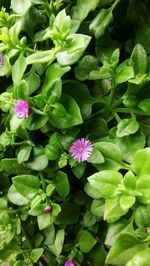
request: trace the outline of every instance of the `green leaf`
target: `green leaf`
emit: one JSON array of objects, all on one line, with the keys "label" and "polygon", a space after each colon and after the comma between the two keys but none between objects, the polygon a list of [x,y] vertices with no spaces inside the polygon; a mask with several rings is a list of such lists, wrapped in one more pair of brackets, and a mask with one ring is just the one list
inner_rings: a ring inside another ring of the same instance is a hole
[{"label": "green leaf", "polygon": [[[79,105],[80,109],[83,119],[85,119],[89,117],[91,115],[92,111],[92,106],[95,102],[94,98],[90,95],[88,88],[86,85],[80,82],[70,82],[63,87],[63,91],[67,94],[73,97],[77,103]],[[80,98],[79,96],[80,94]]]},{"label": "green leaf", "polygon": [[17,132],[15,131],[19,128],[18,127],[22,126],[20,125],[24,123],[24,119],[19,118],[14,114],[11,119],[10,122],[10,130],[13,132]]},{"label": "green leaf", "polygon": [[120,197],[115,197],[117,198],[110,198],[106,199],[105,203],[104,220],[105,220],[109,223],[113,223],[118,220],[120,219],[120,217],[127,213],[128,210],[123,210],[120,205]]},{"label": "green leaf", "polygon": [[16,99],[20,99],[29,101],[29,88],[27,82],[25,80],[21,80],[14,88],[14,95]]},{"label": "green leaf", "polygon": [[28,199],[32,199],[38,192],[40,184],[40,183],[39,179],[35,176],[31,175],[19,175],[14,177],[13,176],[12,182],[13,180],[13,184],[18,192],[26,198]]},{"label": "green leaf", "polygon": [[97,149],[95,147],[93,143],[93,149],[92,153],[88,159],[86,160],[90,163],[95,164],[100,164],[105,162],[103,161],[105,161],[103,156],[101,152]]},{"label": "green leaf", "polygon": [[138,197],[139,201],[145,204],[146,204],[150,203],[150,190],[149,175],[140,175],[139,179],[137,181],[137,191],[140,192],[141,196]]},{"label": "green leaf", "polygon": [[31,72],[26,73],[24,76],[24,78],[26,82],[29,89],[29,94],[31,94],[35,92],[39,87],[41,82],[39,75],[35,72],[34,67],[32,67],[30,71]]},{"label": "green leaf", "polygon": [[123,137],[128,135],[133,134],[137,132],[139,128],[139,124],[136,120],[136,119],[131,118],[129,119],[123,119],[119,122],[117,126],[117,130],[116,133],[117,137]]},{"label": "green leaf", "polygon": [[50,114],[49,120],[52,124],[54,126],[62,129],[69,128],[71,127],[82,123],[82,119],[81,115],[80,110],[75,100],[71,97],[69,95],[63,94],[61,101],[62,104],[58,103],[53,105],[53,108]]},{"label": "green leaf", "polygon": [[41,154],[41,155],[34,156],[33,158],[26,163],[26,166],[31,169],[36,171],[40,171],[46,168],[48,164],[48,159],[46,155],[45,154]]},{"label": "green leaf", "polygon": [[99,217],[97,218],[103,217],[104,213],[104,206],[105,202],[104,199],[101,199],[97,200],[99,199],[94,199],[91,205],[91,213],[92,213],[97,217]]},{"label": "green leaf", "polygon": [[89,227],[94,225],[96,222],[96,218],[90,211],[86,211],[83,217],[83,224],[85,227]]},{"label": "green leaf", "polygon": [[130,223],[127,221],[122,219],[115,223],[112,223],[108,225],[107,236],[106,234],[105,244],[109,246],[113,246],[118,238],[121,232],[122,233],[126,232],[129,233],[127,232],[133,233],[134,231],[133,226],[131,221]]},{"label": "green leaf", "polygon": [[133,173],[132,171],[129,171],[124,175],[123,182],[124,185],[127,189],[132,190],[136,189],[136,185],[137,179]]},{"label": "green leaf", "polygon": [[22,78],[27,66],[26,59],[25,57],[21,56],[19,56],[19,57],[16,61],[12,68],[12,78],[14,85],[18,84],[19,82]]},{"label": "green leaf", "polygon": [[100,118],[95,118],[95,119],[93,118],[88,124],[88,131],[90,135],[90,139],[94,141],[100,139],[98,138],[102,138],[105,137],[109,135],[109,131],[108,128],[107,123],[104,119]]},{"label": "green leaf", "polygon": [[89,27],[90,31],[93,32],[96,38],[100,38],[103,34],[104,35],[106,29],[109,25],[112,22],[113,18],[112,10],[106,9],[101,9],[97,16],[94,19],[91,23]]},{"label": "green leaf", "polygon": [[139,132],[138,133],[129,135],[121,138],[117,138],[115,137],[114,141],[119,147],[122,153],[124,161],[129,162],[131,162],[132,161],[134,156],[137,151],[145,147],[145,136]]},{"label": "green leaf", "polygon": [[58,40],[60,36],[61,37],[60,40],[65,39],[65,37],[69,34],[71,25],[71,20],[70,16],[66,15],[66,13],[65,9],[64,9],[60,11],[57,15],[54,21],[52,29],[52,40],[53,38],[53,31],[54,33],[54,40],[55,38],[57,42],[57,38]]},{"label": "green leaf", "polygon": [[30,114],[30,115],[26,121],[25,120],[25,124],[26,128],[30,130],[30,131],[34,131],[42,128],[47,122],[49,118],[48,115],[41,115],[34,113],[35,114]]},{"label": "green leaf", "polygon": [[57,257],[60,255],[62,250],[64,241],[65,233],[64,229],[60,229],[59,231],[58,229],[56,236],[54,244],[48,246],[49,250]]},{"label": "green leaf", "polygon": [[11,0],[11,8],[17,13],[24,15],[27,11],[31,5],[31,1],[29,0],[18,0],[16,3],[16,0]]},{"label": "green leaf", "polygon": [[11,67],[8,56],[6,55],[4,55],[3,58],[3,63],[1,67],[0,65],[0,76],[4,76],[9,74],[11,69]]},{"label": "green leaf", "polygon": [[90,184],[93,188],[97,190],[97,191],[100,195],[102,197],[106,198],[110,198],[114,196],[115,194],[115,189],[117,188],[118,184],[120,184],[122,179],[122,175],[119,172],[111,170],[103,170],[88,177],[88,180]]},{"label": "green leaf", "polygon": [[144,74],[146,72],[147,66],[147,56],[145,50],[141,44],[136,44],[132,52],[131,56],[131,60],[133,67],[135,75],[142,74]]},{"label": "green leaf", "polygon": [[98,189],[92,186],[91,185],[90,183],[86,183],[84,187],[84,190],[87,195],[94,199],[100,199],[101,197],[101,196],[97,190]]},{"label": "green leaf", "polygon": [[44,82],[42,89],[42,91],[47,91],[47,90],[52,82],[58,79],[63,75],[69,71],[70,71],[71,67],[69,66],[61,66],[61,65],[57,63],[54,63],[52,64],[47,68],[45,77]]},{"label": "green leaf", "polygon": [[86,162],[83,162],[74,167],[72,167],[72,171],[76,178],[80,179],[83,175],[85,171],[86,167]]},{"label": "green leaf", "polygon": [[34,263],[36,263],[42,255],[44,250],[43,248],[36,248],[37,249],[33,249],[31,252],[31,258]]},{"label": "green leaf", "polygon": [[0,209],[6,209],[7,207],[8,200],[6,198],[2,197],[0,197]]},{"label": "green leaf", "polygon": [[52,213],[44,213],[41,215],[37,216],[37,219],[39,230],[42,230],[49,227],[53,224],[54,220],[54,217],[50,214]]},{"label": "green leaf", "polygon": [[17,191],[14,185],[11,185],[8,191],[8,195],[7,193],[9,201],[16,205],[19,205],[20,206],[28,204],[29,200],[30,199],[28,199],[21,194]]},{"label": "green leaf", "polygon": [[149,243],[143,243],[134,236],[133,234],[129,233],[122,233],[118,238],[110,250],[106,259],[106,263],[113,265],[125,265],[137,252],[147,248],[148,244]]},{"label": "green leaf", "polygon": [[99,68],[99,70],[92,70],[89,75],[89,78],[87,79],[92,80],[107,79],[112,78],[112,71],[110,67],[103,67]]},{"label": "green leaf", "polygon": [[85,253],[88,253],[95,245],[97,241],[95,239],[90,232],[89,232],[85,230],[80,230],[77,236],[79,246],[81,251]]},{"label": "green leaf", "polygon": [[57,192],[61,197],[65,197],[69,194],[70,188],[68,179],[67,174],[61,171],[57,171],[56,176],[55,183],[55,187]]},{"label": "green leaf", "polygon": [[45,154],[49,160],[54,160],[58,159],[58,158],[60,155],[60,150],[58,145],[57,144],[52,146],[52,145],[49,144],[45,146]]},{"label": "green leaf", "polygon": [[62,52],[57,53],[57,59],[58,63],[59,63],[63,66],[71,65],[78,61],[84,52],[88,45],[91,39],[91,37],[86,35],[78,34],[72,34],[68,36],[68,41],[70,41],[70,44],[66,47],[65,51],[60,51]]},{"label": "green leaf", "polygon": [[16,174],[29,173],[29,172],[23,165],[19,165],[19,164],[16,158],[5,158],[1,160],[0,163],[0,169],[3,169],[4,172],[11,174]]},{"label": "green leaf", "polygon": [[78,80],[83,81],[87,79],[88,79],[89,75],[92,70],[97,68],[98,66],[98,59],[95,57],[91,55],[87,55],[83,57],[81,61],[79,61],[78,65],[75,69],[75,75]]},{"label": "green leaf", "polygon": [[134,71],[132,66],[121,66],[123,67],[119,67],[117,71],[116,70],[115,81],[118,85],[119,84],[123,83],[133,78],[134,78]]},{"label": "green leaf", "polygon": [[31,55],[29,55],[26,59],[27,64],[34,64],[47,63],[51,64],[54,60],[55,59],[55,55],[54,51],[50,50],[46,50],[48,51],[38,51],[34,53]]},{"label": "green leaf", "polygon": [[21,30],[21,22],[19,21],[17,22],[11,27],[9,31],[9,35],[10,41],[13,45],[15,48],[15,46],[18,41],[18,36]]},{"label": "green leaf", "polygon": [[120,149],[117,145],[110,142],[106,142],[102,141],[104,142],[98,142],[94,143],[94,147],[101,152],[104,157],[104,158],[108,158],[114,161],[118,162],[122,162],[122,154]]},{"label": "green leaf", "polygon": [[98,5],[100,1],[101,0],[96,0],[88,1],[88,2],[85,0],[77,0],[77,5],[73,7],[72,22],[72,26],[71,30],[72,32],[76,32],[77,31],[79,27],[81,22],[88,16],[89,12],[95,9]]},{"label": "green leaf", "polygon": [[32,148],[31,146],[28,146],[21,148],[17,156],[18,163],[20,164],[24,162],[24,161],[28,161]]},{"label": "green leaf", "polygon": [[135,201],[135,197],[126,195],[122,195],[124,196],[121,196],[120,201],[119,201],[121,209],[125,210],[126,211],[127,210],[128,211],[130,207],[132,207],[134,205]]},{"label": "green leaf", "polygon": [[145,112],[143,113],[149,114],[150,116],[150,98],[146,98],[148,99],[145,99],[141,101],[140,102],[138,105],[139,108]]},{"label": "green leaf", "polygon": [[146,248],[146,249],[140,251],[135,254],[131,260],[127,262],[126,266],[149,266],[150,256],[150,248]]},{"label": "green leaf", "polygon": [[131,166],[133,170],[137,176],[145,175],[149,175],[150,171],[150,148],[148,147],[149,148],[142,149],[137,151],[134,156],[133,159]]},{"label": "green leaf", "polygon": [[149,204],[145,206],[140,206],[136,208],[134,215],[135,222],[138,227],[142,228],[146,228],[150,227],[150,206]]}]

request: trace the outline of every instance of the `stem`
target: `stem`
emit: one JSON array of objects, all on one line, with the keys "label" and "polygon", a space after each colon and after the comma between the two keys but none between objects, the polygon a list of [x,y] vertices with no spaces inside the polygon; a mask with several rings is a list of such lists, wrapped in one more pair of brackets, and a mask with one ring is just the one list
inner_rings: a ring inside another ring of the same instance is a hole
[{"label": "stem", "polygon": [[24,235],[30,250],[34,249],[33,248],[33,246],[30,240],[29,236],[26,231],[23,223],[21,223],[21,229]]},{"label": "stem", "polygon": [[110,8],[110,11],[114,11],[113,10],[120,1],[121,0],[116,0]]},{"label": "stem", "polygon": [[46,184],[45,179],[42,172],[39,173],[42,185],[43,190],[45,193],[46,189]]},{"label": "stem", "polygon": [[115,81],[113,77],[112,82],[112,86],[108,99],[108,106],[110,107],[112,104],[114,99],[115,87]]},{"label": "stem", "polygon": [[112,111],[116,112],[125,113],[131,113],[129,114],[133,113],[131,114],[135,113],[136,114],[149,116],[149,114],[143,113],[143,112],[139,110],[135,110],[127,108],[116,108]]}]

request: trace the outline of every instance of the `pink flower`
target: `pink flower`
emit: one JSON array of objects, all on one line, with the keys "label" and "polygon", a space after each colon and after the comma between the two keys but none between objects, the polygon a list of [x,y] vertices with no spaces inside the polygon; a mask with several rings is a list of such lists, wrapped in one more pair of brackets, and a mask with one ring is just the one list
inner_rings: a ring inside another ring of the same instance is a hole
[{"label": "pink flower", "polygon": [[14,113],[15,112],[17,117],[20,118],[27,118],[29,114],[29,103],[26,101],[22,100],[18,100],[15,105],[14,109]]},{"label": "pink flower", "polygon": [[44,208],[44,212],[48,213],[52,211],[52,207],[49,205]]},{"label": "pink flower", "polygon": [[80,162],[82,161],[86,161],[90,156],[93,150],[92,143],[90,141],[83,138],[76,140],[72,145],[69,150],[69,151],[76,161]]},{"label": "pink flower", "polygon": [[0,66],[2,66],[3,62],[3,55],[4,54],[0,53]]},{"label": "pink flower", "polygon": [[75,266],[75,264],[73,260],[68,259],[68,261],[67,259],[64,265],[65,266]]}]

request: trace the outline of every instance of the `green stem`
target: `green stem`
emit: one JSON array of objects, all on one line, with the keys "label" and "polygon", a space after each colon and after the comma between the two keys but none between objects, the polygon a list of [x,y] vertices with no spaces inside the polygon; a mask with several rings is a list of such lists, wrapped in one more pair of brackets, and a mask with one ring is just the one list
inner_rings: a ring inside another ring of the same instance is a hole
[{"label": "green stem", "polygon": [[22,222],[21,227],[21,228],[23,235],[24,235],[30,250],[34,249],[33,248],[33,246],[30,240],[29,236],[26,231],[25,228],[24,224]]},{"label": "green stem", "polygon": [[149,114],[147,114],[139,110],[135,110],[127,108],[116,108],[112,110],[115,112],[126,113],[135,114],[133,113],[141,115],[146,115],[147,116],[148,115],[149,117]]},{"label": "green stem", "polygon": [[121,0],[116,0],[112,5],[110,8],[110,11],[114,11],[113,10],[120,1]]},{"label": "green stem", "polygon": [[46,184],[45,179],[42,172],[39,173],[42,185],[43,190],[45,193],[46,189]]},{"label": "green stem", "polygon": [[114,100],[115,88],[115,81],[116,80],[112,79],[112,85],[110,93],[108,99],[108,106],[109,108],[112,104]]}]

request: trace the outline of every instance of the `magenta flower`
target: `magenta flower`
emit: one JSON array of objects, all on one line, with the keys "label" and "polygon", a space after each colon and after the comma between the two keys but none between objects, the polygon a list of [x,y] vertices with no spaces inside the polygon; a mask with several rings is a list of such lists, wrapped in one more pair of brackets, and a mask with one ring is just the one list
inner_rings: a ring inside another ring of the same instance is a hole
[{"label": "magenta flower", "polygon": [[2,66],[3,62],[3,55],[4,54],[0,53],[0,66]]},{"label": "magenta flower", "polygon": [[84,161],[86,161],[90,156],[93,150],[92,143],[90,141],[83,138],[76,140],[72,145],[69,150],[69,151],[75,160],[79,162]]},{"label": "magenta flower", "polygon": [[68,259],[68,261],[67,259],[64,265],[65,266],[75,266],[75,264],[73,260]]},{"label": "magenta flower", "polygon": [[29,114],[29,103],[26,101],[22,100],[18,100],[15,105],[14,109],[14,113],[15,112],[17,117],[20,118],[27,118]]},{"label": "magenta flower", "polygon": [[49,205],[44,208],[44,212],[48,213],[52,211],[52,207]]}]

